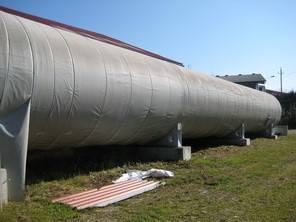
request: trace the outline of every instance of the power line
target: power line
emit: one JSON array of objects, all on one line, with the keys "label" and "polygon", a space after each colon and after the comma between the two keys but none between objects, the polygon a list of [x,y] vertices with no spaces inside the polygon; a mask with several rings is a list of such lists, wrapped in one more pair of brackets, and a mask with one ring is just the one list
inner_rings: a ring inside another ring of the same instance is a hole
[{"label": "power line", "polygon": [[290,75],[295,74],[295,72],[291,72],[287,74],[286,73],[285,77],[292,76]]}]

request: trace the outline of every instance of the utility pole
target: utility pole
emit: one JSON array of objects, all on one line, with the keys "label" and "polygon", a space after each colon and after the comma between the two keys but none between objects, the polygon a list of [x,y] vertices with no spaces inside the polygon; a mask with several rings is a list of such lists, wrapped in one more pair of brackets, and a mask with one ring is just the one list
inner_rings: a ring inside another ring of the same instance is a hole
[{"label": "utility pole", "polygon": [[283,71],[282,73],[282,68],[280,66],[280,72],[279,70],[280,78],[280,82],[281,92],[282,94],[282,77]]}]

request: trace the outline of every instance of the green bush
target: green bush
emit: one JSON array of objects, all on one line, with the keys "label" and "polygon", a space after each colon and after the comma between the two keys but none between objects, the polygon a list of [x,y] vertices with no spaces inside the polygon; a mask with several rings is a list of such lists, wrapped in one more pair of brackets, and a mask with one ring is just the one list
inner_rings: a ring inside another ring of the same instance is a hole
[{"label": "green bush", "polygon": [[282,116],[280,124],[287,125],[290,127],[288,128],[296,128],[296,92],[292,91],[291,92],[283,94],[277,97],[282,107]]}]

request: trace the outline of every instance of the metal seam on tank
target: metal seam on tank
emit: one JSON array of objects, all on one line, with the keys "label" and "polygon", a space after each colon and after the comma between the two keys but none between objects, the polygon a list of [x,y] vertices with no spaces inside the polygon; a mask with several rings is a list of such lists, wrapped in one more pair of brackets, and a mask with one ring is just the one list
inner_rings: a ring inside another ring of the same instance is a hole
[{"label": "metal seam on tank", "polygon": [[[248,101],[247,102],[247,111],[248,111],[245,118],[245,120],[247,116],[248,117],[248,112],[249,113],[251,113],[252,107],[250,105],[250,100],[251,100],[249,96],[247,97],[246,97]],[[247,119],[248,123],[246,122],[243,124],[248,124],[249,122],[249,118],[248,118]]]},{"label": "metal seam on tank", "polygon": [[119,132],[122,128],[122,127],[126,121],[128,115],[130,111],[132,95],[133,90],[132,88],[133,84],[132,79],[132,74],[128,63],[126,59],[122,54],[119,49],[118,52],[125,62],[129,71],[130,81],[131,84],[130,89],[131,87],[130,92],[130,94],[129,103],[127,107],[127,110],[125,114],[124,119],[121,124],[119,128],[115,133],[114,135],[108,138],[105,139],[108,140],[108,141],[115,137]]},{"label": "metal seam on tank", "polygon": [[[180,82],[180,84],[182,80],[181,76],[183,76],[185,80],[186,86],[188,87],[186,87],[182,85],[183,90],[186,91],[187,91],[187,101],[182,103],[182,108],[184,104],[187,107],[185,108],[187,111],[189,104],[189,88],[188,81],[185,74],[175,65],[172,65],[173,68],[177,71],[177,75]],[[179,122],[177,123],[182,122],[182,119],[184,115],[184,109],[182,109],[182,114],[183,114],[181,118],[177,121]],[[183,89],[187,88],[186,89],[186,90]]]},{"label": "metal seam on tank", "polygon": [[[172,89],[170,80],[169,76],[165,70],[164,70],[167,75],[170,88],[170,100],[169,105],[170,103],[173,99],[172,98]],[[176,116],[175,123],[173,126],[173,127],[179,123],[180,113]],[[183,88],[183,85],[181,85],[181,80],[178,74],[174,72],[172,72],[176,74],[174,75],[177,76],[179,82],[180,88],[181,89]],[[183,109],[182,108],[184,104],[182,102],[181,110],[180,110],[182,114]],[[181,99],[181,101],[183,96],[182,93],[183,95],[183,90],[181,90]],[[187,80],[186,82],[187,86],[187,92],[189,91],[188,87]],[[167,110],[165,118],[164,116],[163,118],[165,119],[167,116],[168,111]],[[170,64],[167,64],[173,67],[174,69],[174,65]],[[188,103],[188,98],[187,100],[187,105]],[[185,76],[184,74],[183,76]],[[186,77],[185,79],[186,80]]]},{"label": "metal seam on tank", "polygon": [[[196,82],[195,80],[194,85],[196,85],[196,95],[197,103],[194,110],[194,118],[198,118],[199,114],[198,116],[197,114],[202,111],[200,109],[196,109],[200,106],[198,105],[199,99],[199,89],[197,87],[197,82],[199,82],[202,87],[203,92],[206,87],[207,91],[208,89],[198,77],[198,75],[191,75],[195,78],[193,79],[198,81]],[[190,137],[195,137],[196,133],[197,135],[200,129],[198,125],[197,129],[195,126],[192,130],[190,134]],[[205,97],[206,94],[204,92],[203,94],[202,101],[203,108],[205,106],[205,102],[208,102]],[[200,134],[203,136],[203,133]],[[192,124],[194,124],[192,120]]]},{"label": "metal seam on tank", "polygon": [[[187,93],[186,109],[186,110],[191,109],[190,104],[190,99],[189,99],[191,95],[189,88],[188,80],[186,72],[182,72],[182,71],[178,66],[174,65],[174,68],[178,70],[181,76],[182,74],[184,78],[186,83]],[[184,118],[183,116],[179,122],[181,123],[183,122],[183,118]],[[187,138],[189,134],[186,134],[184,138],[186,137]],[[193,114],[191,113],[189,113],[189,116]],[[190,127],[190,126],[191,125],[187,126]],[[184,126],[184,127],[188,128],[185,126]],[[183,125],[182,128],[183,130]],[[188,132],[190,131],[189,129]],[[184,115],[185,117],[185,114]]]},{"label": "metal seam on tank", "polygon": [[[162,68],[162,65],[161,68],[164,72],[166,76],[167,81],[169,85],[169,97],[170,97],[167,109],[166,110],[165,115],[161,117],[160,118],[159,122],[164,124],[166,120],[167,116],[168,118],[169,109],[171,108],[170,105],[170,104],[172,100],[172,90],[169,76],[166,71],[166,70]],[[177,117],[176,119],[176,123],[168,130],[167,129],[167,134],[177,123]],[[162,136],[157,136],[157,138],[156,139],[160,137]],[[151,135],[154,136],[155,136],[155,132],[154,134]],[[161,62],[163,62],[162,60]]]},{"label": "metal seam on tank", "polygon": [[[236,95],[234,85],[233,85],[230,83],[229,87],[231,88],[232,96],[233,94],[232,99],[232,103],[233,105],[231,111],[231,116],[234,117],[236,116]],[[234,128],[236,127],[231,127]]]},{"label": "metal seam on tank", "polygon": [[[212,130],[215,124],[213,121],[213,116],[207,116],[208,121],[208,125],[207,123],[205,130],[204,128],[204,134],[207,136]],[[215,98],[216,96],[217,95],[213,96],[212,97],[211,91],[212,93],[210,86],[210,84],[205,84],[208,94],[207,105],[207,111],[211,104],[211,102],[210,104],[211,98]],[[217,114],[214,112],[214,111],[210,113],[215,116]]]},{"label": "metal seam on tank", "polygon": [[277,101],[278,111],[279,111],[278,114],[278,121],[279,123],[283,112],[283,109],[280,103],[278,102],[280,101]]},{"label": "metal seam on tank", "polygon": [[[220,123],[224,122],[222,120],[225,114],[226,113],[222,113],[222,108],[223,104],[221,100],[222,98],[219,92],[217,83],[220,83],[216,81],[214,81],[215,88],[217,96],[218,103],[216,112],[217,114],[218,120]],[[223,132],[225,131],[221,130],[221,124],[218,125],[217,123],[217,126],[215,130],[214,130],[216,135],[219,136],[223,136],[228,134],[228,132]],[[223,87],[221,87],[221,90],[223,90]]]},{"label": "metal seam on tank", "polygon": [[[271,124],[274,124],[275,120],[272,116],[271,113],[272,113],[272,109],[269,105],[268,107],[264,106],[264,109],[267,110],[268,114],[268,119],[270,116]],[[263,93],[264,101],[265,105],[268,100],[267,96],[264,94]]]},{"label": "metal seam on tank", "polygon": [[[181,86],[181,94],[182,92],[181,99],[181,105],[182,103],[181,111],[181,115],[178,116],[180,117],[177,117],[177,124],[180,123],[182,124],[183,121],[185,116],[185,112],[188,110],[189,102],[189,90],[188,81],[185,74],[183,73],[182,72],[176,65],[172,64],[173,69],[176,71],[176,75],[178,79]],[[185,82],[185,86],[184,87],[183,80],[184,78]],[[182,98],[187,97],[184,99]],[[186,90],[187,92],[187,93],[185,92]],[[182,78],[183,76],[183,79]],[[186,108],[183,108],[184,107]],[[182,127],[183,129],[183,126]],[[183,135],[183,132],[182,133]]]},{"label": "metal seam on tank", "polygon": [[[220,133],[218,132],[219,135],[217,136],[224,136],[220,134],[224,131],[222,130],[221,131],[221,127],[223,129],[225,120],[225,116],[227,115],[227,107],[228,107],[227,105],[225,106],[223,102],[222,107],[224,105],[224,107],[225,108],[222,108],[221,111],[222,112],[223,111],[222,115],[221,113],[220,120]],[[219,90],[223,91],[224,98],[227,98],[226,86],[225,88],[224,86],[225,86],[223,81],[223,86],[221,84],[221,89]],[[218,97],[220,94],[219,92]],[[228,100],[229,99],[226,99],[226,101]],[[225,103],[228,104],[226,103],[228,102]],[[225,109],[223,110],[225,111],[222,110]]]},{"label": "metal seam on tank", "polygon": [[[272,112],[273,110],[271,106],[265,107],[267,106],[264,106],[266,111],[267,109],[268,111],[268,119],[270,116],[271,120],[271,123],[269,124],[274,124],[275,120],[275,118],[273,118],[271,114],[274,112]],[[266,94],[263,94],[265,102],[264,100],[264,102],[267,103],[268,99]]]},{"label": "metal seam on tank", "polygon": [[[163,121],[164,122],[167,115],[168,111],[170,105],[168,103],[168,106],[165,112],[165,115],[163,116],[159,116],[160,118],[158,122],[161,123],[158,125],[163,125]],[[164,72],[166,76],[165,77],[169,85],[170,86],[169,80],[169,78],[167,74],[163,68],[162,67],[161,65],[160,69]],[[171,101],[171,87],[170,87],[169,88],[169,93],[170,97],[169,101]],[[152,136],[151,135],[152,139],[154,135],[155,137],[155,132],[157,132],[158,128],[154,133],[154,134],[151,134]],[[157,135],[160,133],[158,132],[156,135]],[[158,138],[154,138],[154,140],[156,139]],[[160,137],[162,136],[157,136]],[[170,128],[169,130],[171,130]]]},{"label": "metal seam on tank", "polygon": [[151,106],[153,99],[153,90],[154,92],[153,84],[150,71],[149,68],[149,67],[145,61],[141,60],[145,65],[146,69],[147,69],[150,81],[151,89],[151,94],[149,108],[142,125],[138,130],[131,138],[127,140],[128,141],[126,142],[131,141],[141,132],[145,125],[145,124],[151,113]]},{"label": "metal seam on tank", "polygon": [[[244,124],[243,121],[247,115],[247,109],[245,108],[247,104],[245,98],[240,101],[243,101],[243,105],[244,109],[243,110],[243,114],[240,119],[241,123],[239,124]],[[245,95],[244,91],[242,88],[243,94],[244,95]]]},{"label": "metal seam on tank", "polygon": [[10,64],[10,58],[9,53],[10,47],[8,33],[6,24],[0,12],[0,16],[3,22],[4,27],[7,39],[6,44],[7,42],[7,63],[5,77],[3,88],[1,95],[0,102],[0,108],[1,106],[1,102],[3,98],[5,85],[6,81],[7,81],[8,73],[9,68],[8,68]]},{"label": "metal seam on tank", "polygon": [[260,116],[262,111],[261,110],[262,108],[260,104],[258,104],[257,99],[256,97],[255,103],[256,101],[255,106],[256,104],[256,109],[258,110],[257,114],[256,118],[257,117],[256,121],[253,122],[255,123],[255,122],[260,120]]},{"label": "metal seam on tank", "polygon": [[260,118],[262,111],[261,100],[259,104],[258,101],[257,95],[254,95],[254,100],[253,100],[257,111],[256,114],[256,119],[254,119],[254,124],[256,127],[256,123],[261,122]]},{"label": "metal seam on tank", "polygon": [[[173,102],[172,94],[173,90],[172,89],[171,82],[170,78],[171,79],[169,75],[166,76],[168,76],[168,80],[170,87],[170,100],[169,105],[172,100]],[[179,110],[179,112],[177,116],[176,114],[175,125],[174,123],[173,127],[178,124],[180,113],[181,111],[182,113],[182,105]],[[180,87],[181,85],[181,81],[178,77],[178,73],[177,75],[175,72],[172,72],[174,76],[177,76],[178,81]],[[180,89],[181,97],[180,97],[182,100],[182,87],[178,88]],[[168,64],[169,66],[173,66],[172,64]],[[165,72],[167,73],[166,70]],[[167,118],[167,113],[166,116]]]},{"label": "metal seam on tank", "polygon": [[[253,98],[250,96],[246,97],[248,98],[248,106],[249,112],[250,114],[253,113]],[[246,129],[250,128],[254,128],[253,127],[254,124],[252,120],[250,123],[251,124],[249,124],[245,126],[246,128]],[[248,120],[249,118],[249,116],[251,115],[248,115]]]},{"label": "metal seam on tank", "polygon": [[[119,107],[118,112],[115,117],[117,118],[119,116],[123,113],[123,111],[125,108],[124,103],[121,103],[124,105],[120,106]],[[117,73],[115,74],[121,77],[120,82],[123,86],[125,84],[124,80],[124,74],[122,75]],[[107,132],[109,133],[112,132],[116,127],[118,124],[119,120],[117,119],[116,119],[116,123],[111,126],[113,128]],[[116,56],[118,56],[118,51],[117,47],[111,46],[113,54],[115,51]],[[107,134],[103,139],[104,144],[106,141],[109,142],[108,139],[108,135],[110,134]],[[109,70],[109,74],[114,77],[114,72],[113,74],[111,69],[111,73]],[[108,76],[108,68],[106,68],[106,76]],[[121,101],[119,102],[123,102],[124,100],[124,96],[123,96]],[[111,52],[107,52],[107,54],[109,53]],[[115,80],[111,80],[111,82],[113,81]],[[111,66],[114,65],[113,63]],[[109,143],[112,144],[112,143],[113,142]],[[123,90],[124,92],[124,87]],[[112,89],[111,92],[112,94]],[[108,43],[107,44],[108,46]],[[106,51],[105,52],[106,54]]]},{"label": "metal seam on tank", "polygon": [[[191,75],[189,71],[185,72],[184,70],[181,70],[182,74],[185,76],[187,75],[184,73],[189,73],[188,76],[192,76],[193,78],[193,83],[194,81],[193,85],[195,90],[193,92],[195,93],[191,94],[190,95],[189,84],[188,87],[188,93],[189,91],[188,95],[191,96],[196,99],[198,98],[198,91],[195,77],[197,77],[197,75]],[[192,116],[196,117],[196,107],[194,107],[194,109],[189,115],[190,117],[188,118],[192,118]],[[192,129],[194,130],[194,126],[191,125],[193,125],[193,121],[189,121],[189,125],[188,123],[187,128]],[[192,130],[188,130],[187,137],[188,138],[189,138],[193,135],[193,131]],[[190,100],[188,98],[188,106]],[[193,106],[189,106],[191,110],[192,107]],[[199,82],[200,82],[199,78],[198,81]]]},{"label": "metal seam on tank", "polygon": [[[272,106],[268,106],[268,115],[270,116],[272,120],[272,124],[274,124],[276,122],[276,118],[274,117],[272,117],[272,113],[274,113]],[[265,100],[266,103],[268,100],[268,95],[266,94],[264,94]]]},{"label": "metal seam on tank", "polygon": [[[33,142],[32,145],[32,147],[37,143],[44,130],[45,129],[49,119],[51,113],[53,109],[54,94],[56,91],[56,75],[55,64],[53,63],[54,68],[53,75],[53,84],[54,88],[53,89],[53,95],[51,99],[50,108],[48,112],[48,115],[45,122],[43,128],[42,126],[41,132]],[[54,61],[54,56],[52,50],[52,48],[48,39],[48,37],[44,31],[41,27],[39,23],[36,23],[37,25],[44,34],[49,47],[50,52],[52,61]]]},{"label": "metal seam on tank", "polygon": [[[214,88],[213,92],[214,92],[214,90],[217,95],[217,105],[215,111],[215,115],[214,115],[217,119],[219,118],[219,114],[218,110],[219,112],[220,102],[220,97],[218,92],[217,87],[215,83],[217,81],[213,81],[213,84]],[[213,128],[214,134],[215,134],[218,128],[218,125],[213,122],[213,126],[214,130]]]},{"label": "metal seam on tank", "polygon": [[67,46],[68,51],[71,59],[72,64],[73,78],[73,86],[72,95],[71,104],[68,111],[67,119],[64,125],[59,132],[57,136],[47,147],[50,147],[55,144],[58,139],[60,138],[61,134],[65,128],[69,120],[70,113],[73,107],[74,101],[74,97],[76,84],[75,71],[74,63],[72,53],[68,44],[65,38],[59,30],[58,28],[52,28],[54,29],[58,32],[64,41],[66,46]]},{"label": "metal seam on tank", "polygon": [[[124,105],[121,107],[120,108],[119,116],[121,116],[121,114],[123,114],[125,107]],[[110,131],[111,133],[115,128],[116,130],[116,126],[120,124],[118,123],[121,122],[117,120],[115,125],[114,125]],[[125,79],[124,74],[125,76],[124,72],[122,76],[123,80],[123,85],[125,85]],[[109,136],[106,136],[105,141],[111,142],[108,140],[110,139]],[[120,54],[118,55],[123,56],[119,53],[119,50],[115,52],[119,54],[116,55]],[[128,113],[129,104],[128,106],[126,106],[127,111]],[[129,72],[129,77],[130,75],[130,70]],[[127,66],[128,68],[128,63]],[[124,99],[123,100],[124,102]]]},{"label": "metal seam on tank", "polygon": [[[233,119],[239,120],[237,124],[232,126],[232,131],[236,130],[243,122],[243,119],[245,119],[245,115],[242,116],[242,115],[239,108],[236,106],[239,104],[240,98],[237,98],[240,96],[245,94],[241,86],[237,85],[235,85],[232,83],[230,83],[231,88],[234,96],[233,97],[233,103],[232,116],[236,118]],[[238,92],[234,92],[238,90],[239,90],[243,93],[241,94],[236,93]],[[244,118],[239,118],[242,117]],[[245,108],[244,110],[246,110]]]},{"label": "metal seam on tank", "polygon": [[[226,94],[227,102],[226,100],[227,113],[228,111],[228,107],[230,107],[230,102],[231,98],[230,94],[228,90],[226,90]],[[226,121],[230,121],[228,119],[230,118],[226,119]]]},{"label": "metal seam on tank", "polygon": [[230,93],[229,92],[228,86],[227,82],[224,82],[225,86],[224,88],[224,92],[226,96],[225,98],[226,98],[225,110],[223,118],[223,124],[225,129],[225,123],[227,124],[226,128],[228,131],[231,130],[231,126],[230,128],[227,123],[229,123],[229,107],[231,107],[231,97],[232,97]]},{"label": "metal seam on tank", "polygon": [[[204,99],[205,102],[206,100],[207,107],[206,105],[207,109],[206,109],[207,111],[210,105],[210,97],[211,99],[210,89],[208,84],[204,84],[203,86],[205,86],[207,93],[208,96],[207,101],[204,96],[205,101]],[[208,123],[204,129],[203,130],[202,136],[203,134],[203,136],[208,134],[208,132],[210,129],[211,124],[210,126],[211,117],[210,116],[206,116],[206,118],[208,122]]]},{"label": "metal seam on tank", "polygon": [[[262,107],[261,105],[261,110],[266,111],[267,111],[267,116],[266,119],[265,126],[269,125],[273,122],[272,121],[269,108],[267,109],[269,110],[266,110],[265,106],[264,102],[265,104],[265,100],[266,98],[264,94],[262,96],[262,100],[264,99],[263,103],[262,102],[261,100],[261,104],[264,104],[263,105]],[[261,113],[263,113],[262,111]]]},{"label": "metal seam on tank", "polygon": [[[203,105],[207,108],[201,111],[205,112],[209,111],[210,102],[211,94],[210,96],[210,91],[208,85],[209,84],[202,84],[203,88],[207,93],[204,94],[203,99]],[[209,126],[209,122],[211,119],[209,115],[206,115],[202,117],[205,118],[207,120],[207,124],[206,125],[204,129],[203,127],[203,132],[201,134],[203,138],[204,136],[208,134]],[[199,127],[197,129],[196,127],[195,133],[197,130],[197,132],[199,131]]]},{"label": "metal seam on tank", "polygon": [[282,109],[277,99],[276,98],[276,103],[275,114],[276,112],[275,118],[275,122],[278,124],[279,121],[276,121],[281,118]]},{"label": "metal seam on tank", "polygon": [[[240,112],[241,109],[238,110],[238,116],[239,114],[238,118],[239,122],[237,128],[241,125],[245,115],[245,111],[244,114],[241,110]],[[243,89],[244,86],[240,86],[239,89],[239,91],[242,93],[239,95],[239,99],[238,104],[240,104],[244,107],[244,105],[242,101],[243,101],[245,100],[241,100],[241,96],[244,95],[245,95]],[[242,109],[244,110],[246,109]]]},{"label": "metal seam on tank", "polygon": [[[242,117],[242,112],[241,114],[240,109],[238,105],[239,104],[241,104],[240,96],[242,95],[246,95],[245,94],[243,90],[243,87],[245,86],[233,85],[232,83],[232,86],[236,86],[236,90],[240,91],[242,93],[240,94],[234,94],[236,95],[235,98],[235,113],[236,117],[235,119],[240,120],[244,119]],[[243,123],[240,122],[234,127],[237,128]]]},{"label": "metal seam on tank", "polygon": [[[261,108],[259,106],[258,108],[257,100],[256,102],[255,97],[251,96],[252,99],[253,111],[256,110],[258,111],[256,113],[257,115],[254,114],[254,117],[256,117],[252,123],[253,127],[255,127],[257,122],[260,121],[258,114],[259,113],[261,112]],[[255,110],[254,108],[255,105]]]},{"label": "metal seam on tank", "polygon": [[[234,104],[231,106],[231,105],[227,107],[231,107],[233,108],[230,110],[231,116],[232,117],[236,117],[238,113],[237,110],[237,98],[235,97],[239,96],[235,92],[238,86],[234,85],[233,83],[229,82],[228,85],[229,88],[231,88],[232,95],[230,98],[228,93],[227,97],[228,99],[227,103],[230,100],[232,100],[232,104]],[[237,123],[237,124],[230,127],[229,128],[228,130],[231,130],[228,134],[235,130],[241,125],[241,123]],[[220,135],[222,136],[226,136],[227,134],[223,134],[225,135]],[[228,111],[229,113],[229,110]]]},{"label": "metal seam on tank", "polygon": [[[220,122],[221,118],[223,118],[224,115],[221,110],[221,98],[218,88],[216,84],[218,82],[214,81],[213,82],[214,86],[216,94],[217,94],[217,102],[218,100],[217,105],[216,112],[214,113],[216,113],[215,117],[217,117],[217,121]],[[217,134],[215,135],[220,136],[219,131],[222,132],[224,132],[219,129],[221,126],[221,124],[214,124],[216,125],[215,129],[213,129],[214,134]]]},{"label": "metal seam on tank", "polygon": [[[196,92],[195,96],[196,96],[197,103],[194,107],[194,113],[193,118],[198,119],[200,119],[201,109],[199,107],[201,106],[198,104],[200,97],[199,91],[205,92],[204,91],[205,88],[203,82],[201,80],[198,76],[199,75],[192,75],[194,80],[194,84],[196,87]],[[190,137],[195,137],[197,131],[198,133],[200,129],[199,125],[196,129],[196,127],[193,127],[191,133]],[[203,93],[201,105],[202,104],[204,108],[204,106],[206,101],[205,94]],[[198,83],[201,86],[199,90],[198,88]],[[194,121],[191,122],[193,123],[191,124],[196,125],[198,124],[194,124]]]},{"label": "metal seam on tank", "polygon": [[242,105],[242,112],[239,119],[240,120],[240,124],[239,122],[240,126],[242,124],[246,125],[247,124],[246,119],[247,121],[247,117],[249,110],[249,108],[248,103],[246,99],[247,99],[245,91],[245,88],[243,87],[241,87],[242,93],[244,97],[245,98],[240,99],[240,101]]},{"label": "metal seam on tank", "polygon": [[[161,124],[165,122],[168,112],[169,108],[170,108],[170,104],[172,99],[172,90],[170,82],[170,79],[166,71],[164,71],[166,70],[162,68],[162,66],[159,68],[162,69],[163,72],[165,73],[167,81],[168,82],[170,91],[169,92],[170,97],[167,109],[166,108],[165,114],[164,116],[160,116],[160,120],[159,121]],[[154,136],[155,134],[156,133],[152,134]],[[168,131],[169,132],[171,129],[168,130]]]},{"label": "metal seam on tank", "polygon": [[[107,71],[105,63],[103,62],[105,73],[104,72],[105,76],[105,95],[102,106],[101,112],[99,117],[95,125],[91,131],[90,131],[89,135],[84,138],[86,139],[83,139],[80,143],[80,145],[84,143],[88,138],[92,136],[93,133],[97,128],[102,118],[102,114],[105,112],[103,112],[105,104],[107,92],[108,84]],[[100,56],[102,59],[103,57],[96,44],[95,44],[88,38],[87,37],[88,41],[90,41],[92,45],[93,44],[97,52]],[[92,41],[96,41],[98,40],[94,40]]]},{"label": "metal seam on tank", "polygon": [[260,120],[261,115],[262,116],[263,112],[264,108],[263,110],[264,106],[263,108],[261,101],[259,104],[260,110],[259,114],[261,114],[258,116]]},{"label": "metal seam on tank", "polygon": [[232,85],[228,83],[229,87],[231,91],[230,95],[231,95],[230,99],[231,97],[230,101],[232,105],[230,106],[231,108],[229,111],[230,117],[233,119],[235,116],[235,107],[236,103],[235,98],[235,92],[234,94],[235,89],[234,89],[233,85]]},{"label": "metal seam on tank", "polygon": [[282,115],[283,110],[281,105],[279,101],[277,99],[277,112],[278,110],[277,114],[278,113],[277,117],[279,118],[277,118],[279,123],[280,120]]},{"label": "metal seam on tank", "polygon": [[23,29],[28,41],[30,47],[29,47],[31,55],[32,65],[32,76],[33,82],[32,80],[31,94],[30,96],[32,102],[32,99],[34,91],[34,82],[35,78],[34,74],[36,70],[35,69],[35,62],[33,54],[33,50],[31,41],[25,28],[21,21],[20,21],[18,16],[14,16],[16,19],[20,24],[22,28]]}]

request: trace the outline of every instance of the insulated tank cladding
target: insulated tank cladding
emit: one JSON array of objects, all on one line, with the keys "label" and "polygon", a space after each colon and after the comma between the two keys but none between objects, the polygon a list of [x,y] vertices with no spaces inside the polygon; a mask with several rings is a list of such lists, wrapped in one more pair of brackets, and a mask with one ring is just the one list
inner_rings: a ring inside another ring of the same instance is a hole
[{"label": "insulated tank cladding", "polygon": [[241,124],[245,125],[246,132],[257,132],[265,129],[272,124],[276,125],[279,121],[281,116],[281,107],[276,98],[271,95],[200,73],[174,64],[77,34],[73,32],[39,23],[0,11],[0,116],[4,116],[15,111],[27,101],[31,100],[29,132],[29,149],[52,149],[64,147],[79,147],[93,145],[111,145],[148,144],[166,135],[176,124],[181,123],[183,131],[183,138],[218,137],[223,137],[237,129]]}]

